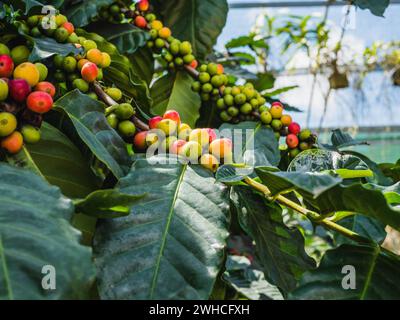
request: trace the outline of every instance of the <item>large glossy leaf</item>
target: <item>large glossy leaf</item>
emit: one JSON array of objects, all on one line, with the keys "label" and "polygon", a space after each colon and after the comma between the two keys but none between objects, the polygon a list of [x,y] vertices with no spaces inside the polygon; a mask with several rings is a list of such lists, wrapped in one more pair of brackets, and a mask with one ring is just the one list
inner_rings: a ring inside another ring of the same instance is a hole
[{"label": "large glossy leaf", "polygon": [[[336,249],[328,251],[323,258],[319,267],[315,270],[304,274],[297,289],[289,297],[293,299],[303,299],[324,300],[328,299],[341,300],[396,300],[400,299],[400,289],[398,285],[400,281],[400,274],[398,271],[400,267],[400,261],[399,257],[377,246],[344,245]],[[354,267],[356,285],[355,289],[343,289],[342,282],[348,283],[347,279],[343,279],[346,275],[351,276],[348,272],[342,273],[344,266],[350,266]]]},{"label": "large glossy leaf", "polygon": [[57,129],[44,121],[41,130],[41,139],[39,143],[32,145],[27,145],[21,152],[14,156],[9,158],[9,162],[21,167],[28,168],[44,176],[48,182],[59,187],[63,194],[71,198],[84,198],[99,187],[98,180],[92,171],[89,165],[77,147],[62,133]]},{"label": "large glossy leaf", "polygon": [[76,211],[82,214],[97,218],[116,218],[129,215],[130,211],[130,207],[146,195],[133,195],[122,193],[114,189],[109,189],[107,190],[98,190],[94,192],[89,195],[84,199],[76,200],[75,205]]},{"label": "large glossy leaf", "polygon": [[226,244],[228,211],[227,188],[215,182],[212,174],[199,166],[190,166],[179,164],[161,164],[153,165],[143,159],[136,162],[128,176],[120,180],[117,188],[122,192],[134,195],[146,193],[146,197],[132,208],[132,213],[127,217],[112,220],[102,221],[97,228],[94,242],[95,260],[99,275],[98,284],[101,298],[106,299],[208,299],[212,291],[214,283],[224,260],[224,249]]},{"label": "large glossy leaf", "polygon": [[358,157],[356,155],[348,154],[342,154],[338,152],[319,149],[312,149],[310,150],[304,151],[293,160],[288,167],[288,171],[307,172],[318,172],[328,170],[342,169],[357,170],[364,170],[369,169],[368,165]]},{"label": "large glossy leaf", "polygon": [[[382,244],[387,236],[387,232],[385,230],[386,225],[378,220],[366,216],[360,215],[352,215],[354,216],[347,217],[337,222],[339,224],[356,233],[357,233],[365,238],[372,240],[378,244]],[[352,240],[343,236],[339,234],[334,234],[336,244],[352,243]]]},{"label": "large glossy leaf", "polygon": [[134,71],[139,77],[139,78],[144,80],[147,84],[149,86],[153,78],[155,64],[153,55],[152,50],[146,47],[138,49],[135,53],[127,55],[132,65]]},{"label": "large glossy leaf", "polygon": [[194,50],[194,54],[200,59],[204,59],[207,54],[211,53],[213,47],[226,22],[228,10],[228,5],[226,0],[182,0],[172,1],[154,0],[152,3],[160,15],[160,17],[164,24],[172,29],[174,36],[181,40],[187,40],[191,42]]},{"label": "large glossy leaf", "polygon": [[298,280],[303,272],[315,266],[314,260],[307,255],[304,249],[304,238],[298,229],[294,228],[289,228],[284,224],[282,216],[282,210],[278,205],[264,201],[263,197],[255,193],[246,187],[240,186],[234,186],[231,197],[238,214],[239,219],[243,227],[250,233],[256,244],[256,249],[259,259],[262,264],[264,273],[268,282],[277,286],[285,293],[287,293],[295,288]]},{"label": "large glossy leaf", "polygon": [[376,219],[397,229],[400,229],[400,209],[391,205],[389,200],[385,196],[386,190],[371,184],[366,184],[356,183],[349,185],[338,184],[330,178],[328,173],[323,174],[326,178],[317,180],[313,179],[309,179],[309,173],[304,173],[298,172],[294,175],[290,172],[271,172],[263,168],[257,168],[256,170],[263,183],[273,190],[276,190],[277,186],[283,186],[286,191],[289,185],[302,195],[302,197],[322,214],[328,214],[336,212],[345,211],[362,214]]},{"label": "large glossy leaf", "polygon": [[82,141],[101,162],[105,164],[112,173],[118,178],[123,177],[128,171],[131,164],[131,160],[124,142],[114,129],[111,128],[106,119],[104,113],[104,106],[99,102],[76,90],[74,90],[56,101],[55,105],[55,109],[64,112],[70,120],[76,132]]},{"label": "large glossy leaf", "polygon": [[85,29],[90,32],[95,32],[101,35],[108,41],[114,44],[118,49],[121,54],[130,54],[136,52],[139,48],[143,47],[150,38],[149,33],[129,23],[118,24],[114,24],[102,21],[100,22],[92,23]]},{"label": "large glossy leaf", "polygon": [[64,2],[64,0],[3,0],[2,2],[10,4],[16,9],[19,9],[23,10],[27,15],[33,8],[41,7],[45,5],[50,5],[56,8],[59,8]]},{"label": "large glossy leaf", "polygon": [[380,1],[372,0],[354,0],[353,2],[354,4],[362,9],[369,9],[374,15],[381,16],[385,13],[386,9],[389,5],[390,4],[390,0],[378,0]]},{"label": "large glossy leaf", "polygon": [[[79,244],[79,233],[70,225],[69,221],[73,213],[73,206],[71,201],[62,196],[58,188],[51,186],[40,177],[26,170],[14,168],[5,164],[0,164],[0,199],[2,204],[0,208],[0,299],[73,299],[86,298],[94,277],[94,269],[91,262],[91,250]],[[42,286],[42,280],[48,272],[42,273],[42,268],[46,266],[54,266],[56,274],[56,290],[44,290]]]},{"label": "large glossy leaf", "polygon": [[[360,170],[369,169],[374,172],[374,177],[366,179],[370,182],[382,182],[388,183],[383,175],[377,165],[364,156],[358,153],[349,152],[348,154],[341,154],[337,152],[322,150],[311,150],[302,153],[291,162],[288,170],[293,171],[300,171],[304,172],[311,171],[320,171],[334,169],[341,169]],[[366,238],[370,239],[378,243],[382,242],[386,235],[385,224],[374,218],[366,216],[355,215],[338,222],[338,224],[342,225],[351,230],[358,233]],[[333,131],[332,138],[332,143],[337,149],[344,144],[350,145],[356,143],[351,137],[339,131]],[[336,233],[334,236],[338,243],[348,243],[350,240]],[[350,185],[355,180],[350,180],[345,182]]]},{"label": "large glossy leaf", "polygon": [[235,162],[245,162],[255,166],[277,166],[280,161],[280,155],[278,142],[274,135],[272,129],[268,128],[259,122],[243,122],[236,125],[228,124],[224,124],[219,128],[221,135],[228,136],[230,135],[233,138],[235,154]]},{"label": "large glossy leaf", "polygon": [[115,0],[82,0],[84,1],[75,2],[67,6],[66,10],[66,14],[70,22],[72,22],[76,27],[80,27],[88,25],[98,14],[99,9],[103,6],[111,5]]},{"label": "large glossy leaf", "polygon": [[270,189],[273,196],[294,189],[300,189],[310,197],[315,198],[332,188],[338,185],[343,181],[339,176],[329,173],[307,172],[278,172],[272,171],[267,167],[256,167],[256,173],[261,179]]},{"label": "large glossy leaf", "polygon": [[194,127],[199,116],[199,111],[201,103],[199,95],[191,90],[191,86],[193,79],[185,72],[180,71],[175,74],[168,74],[158,79],[153,85],[151,89],[151,93],[154,103],[151,109],[152,113],[158,115],[163,115],[168,110],[172,109],[178,111],[183,122],[188,124],[192,127]]},{"label": "large glossy leaf", "polygon": [[76,54],[80,53],[80,49],[77,48],[71,44],[67,43],[59,43],[53,39],[48,37],[43,37],[37,38],[26,35],[23,36],[33,44],[33,48],[29,57],[29,61],[35,62],[43,60],[48,58],[54,55],[59,54],[63,56],[66,56],[72,53],[72,54],[76,55]]},{"label": "large glossy leaf", "polygon": [[256,300],[283,300],[283,297],[278,288],[268,283],[265,279],[263,272],[252,267],[250,262],[245,256],[228,256],[226,264],[226,270],[224,274],[223,279],[239,293],[249,299]]}]

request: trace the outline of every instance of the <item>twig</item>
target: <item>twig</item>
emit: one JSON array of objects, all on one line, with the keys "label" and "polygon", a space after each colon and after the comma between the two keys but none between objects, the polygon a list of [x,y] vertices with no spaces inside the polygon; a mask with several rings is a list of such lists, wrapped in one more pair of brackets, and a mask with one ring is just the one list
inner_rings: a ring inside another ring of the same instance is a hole
[{"label": "twig", "polygon": [[[118,103],[105,93],[100,84],[97,81],[93,83],[93,86],[94,90],[98,97],[100,99],[107,105],[111,107],[117,105]],[[142,131],[146,131],[150,130],[149,126],[145,123],[135,116],[132,119],[132,120],[136,127]]]},{"label": "twig", "polygon": [[354,232],[332,221],[322,217],[317,213],[311,210],[305,208],[283,196],[279,195],[276,197],[272,198],[272,194],[268,187],[248,177],[243,180],[254,189],[262,193],[266,199],[270,200],[274,200],[283,205],[290,208],[299,213],[307,217],[313,222],[322,226],[326,228],[337,232],[357,242],[362,243],[372,243],[369,239],[365,238]]}]

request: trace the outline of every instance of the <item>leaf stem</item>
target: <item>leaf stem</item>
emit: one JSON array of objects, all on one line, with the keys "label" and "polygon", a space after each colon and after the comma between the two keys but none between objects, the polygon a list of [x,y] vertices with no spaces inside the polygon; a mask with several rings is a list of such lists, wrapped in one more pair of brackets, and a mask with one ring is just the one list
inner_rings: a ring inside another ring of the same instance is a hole
[{"label": "leaf stem", "polygon": [[357,242],[362,243],[371,243],[371,241],[350,230],[327,219],[322,219],[321,215],[298,204],[279,194],[277,197],[272,197],[272,194],[268,187],[248,177],[243,180],[249,185],[249,186],[258,191],[262,193],[268,200],[272,201],[276,201],[281,204],[292,209],[297,212],[307,217],[313,222],[322,226],[326,228],[337,232]]},{"label": "leaf stem", "polygon": [[365,178],[369,177],[373,177],[374,174],[373,174],[372,170],[354,170],[342,169],[338,169],[333,171],[343,179]]}]

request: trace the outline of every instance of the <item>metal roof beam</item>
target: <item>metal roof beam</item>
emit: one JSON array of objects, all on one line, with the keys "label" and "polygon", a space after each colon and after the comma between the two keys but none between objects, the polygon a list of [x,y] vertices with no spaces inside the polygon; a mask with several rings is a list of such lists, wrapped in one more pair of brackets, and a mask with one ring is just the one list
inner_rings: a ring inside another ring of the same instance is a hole
[{"label": "metal roof beam", "polygon": [[[244,2],[230,3],[229,5],[231,9],[255,8],[271,8],[292,7],[323,7],[327,5],[328,1],[289,1],[271,2],[265,1],[263,2]],[[344,1],[338,2],[336,1],[332,3],[331,2],[331,6],[343,6],[348,4]],[[391,0],[389,4],[400,4],[400,0]]]}]

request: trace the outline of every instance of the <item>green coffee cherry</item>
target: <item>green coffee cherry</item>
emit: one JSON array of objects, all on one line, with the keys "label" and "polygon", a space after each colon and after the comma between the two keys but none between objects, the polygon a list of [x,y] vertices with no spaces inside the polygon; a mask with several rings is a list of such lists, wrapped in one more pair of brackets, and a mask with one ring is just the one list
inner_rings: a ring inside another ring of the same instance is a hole
[{"label": "green coffee cherry", "polygon": [[213,88],[211,84],[209,83],[205,83],[202,87],[202,92],[205,93],[211,93],[213,90]]},{"label": "green coffee cherry", "polygon": [[247,103],[243,104],[240,108],[240,111],[241,113],[246,115],[251,113],[252,112],[252,108],[251,104]]},{"label": "green coffee cherry", "polygon": [[114,129],[116,129],[118,125],[119,121],[117,116],[113,113],[111,113],[111,114],[107,116],[107,120],[110,126]]},{"label": "green coffee cherry", "polygon": [[66,72],[71,73],[75,71],[77,67],[77,62],[75,58],[70,56],[68,57],[66,57],[63,61],[63,68]]},{"label": "green coffee cherry", "polygon": [[230,122],[232,119],[232,118],[226,111],[222,111],[220,114],[220,117],[222,121],[226,122]]},{"label": "green coffee cherry", "polygon": [[81,79],[75,79],[73,82],[73,88],[77,89],[84,93],[88,92],[89,90],[89,85],[85,80]]},{"label": "green coffee cherry", "polygon": [[165,41],[163,39],[159,38],[158,37],[155,41],[155,46],[158,48],[163,48],[165,45]]},{"label": "green coffee cherry", "polygon": [[204,65],[204,64],[200,66],[199,71],[202,72],[207,72],[207,65]]},{"label": "green coffee cherry", "polygon": [[29,144],[34,144],[39,142],[41,137],[40,130],[30,125],[26,125],[22,127],[21,132],[22,133],[24,142],[28,143]]},{"label": "green coffee cherry", "polygon": [[246,96],[243,94],[239,94],[235,96],[235,103],[238,105],[243,105],[246,101]]},{"label": "green coffee cherry", "polygon": [[111,97],[111,98],[117,102],[121,100],[123,95],[121,90],[117,88],[107,88],[105,91],[105,93]]},{"label": "green coffee cherry", "polygon": [[193,91],[195,92],[199,92],[201,88],[201,83],[197,81],[196,81],[192,83],[192,87],[191,85]]},{"label": "green coffee cherry", "polygon": [[135,113],[135,111],[131,104],[125,103],[123,103],[118,106],[114,112],[120,120],[127,120],[131,118]]},{"label": "green coffee cherry", "polygon": [[226,95],[224,98],[225,105],[228,106],[233,106],[234,104],[234,97],[231,95]]},{"label": "green coffee cherry", "polygon": [[272,128],[276,131],[280,131],[282,129],[283,125],[281,121],[277,119],[274,119],[271,123]]},{"label": "green coffee cherry", "polygon": [[182,56],[188,55],[192,53],[192,48],[191,43],[187,41],[183,41],[180,45],[179,52]]},{"label": "green coffee cherry", "polygon": [[305,129],[300,132],[299,137],[301,141],[306,141],[310,138],[312,134],[310,130],[309,129]]},{"label": "green coffee cherry", "polygon": [[226,108],[225,102],[223,98],[219,98],[221,99],[218,99],[216,104],[218,109],[222,110]]},{"label": "green coffee cherry", "polygon": [[201,72],[199,75],[199,81],[202,83],[208,83],[210,80],[210,74],[209,74],[206,72]]},{"label": "green coffee cherry", "polygon": [[69,33],[65,28],[61,27],[57,29],[54,34],[54,38],[55,38],[57,42],[64,43],[66,42],[69,37]]},{"label": "green coffee cherry", "polygon": [[158,38],[158,31],[155,29],[151,29],[149,33],[151,38],[154,40]]},{"label": "green coffee cherry", "polygon": [[41,33],[38,27],[35,27],[31,29],[31,35],[34,37],[40,37],[41,35]]},{"label": "green coffee cherry", "polygon": [[213,75],[211,76],[217,75],[218,71],[218,65],[214,63],[209,63],[211,64],[208,64],[207,68],[207,72],[211,75]]},{"label": "green coffee cherry", "polygon": [[265,111],[261,113],[261,121],[265,124],[270,124],[272,121],[272,116],[269,111]]},{"label": "green coffee cherry", "polygon": [[227,110],[227,112],[230,116],[235,117],[239,114],[239,109],[235,107],[229,107]]},{"label": "green coffee cherry", "polygon": [[135,126],[131,121],[127,120],[120,122],[118,126],[118,132],[124,137],[130,137],[134,135],[136,131],[136,127]]}]

